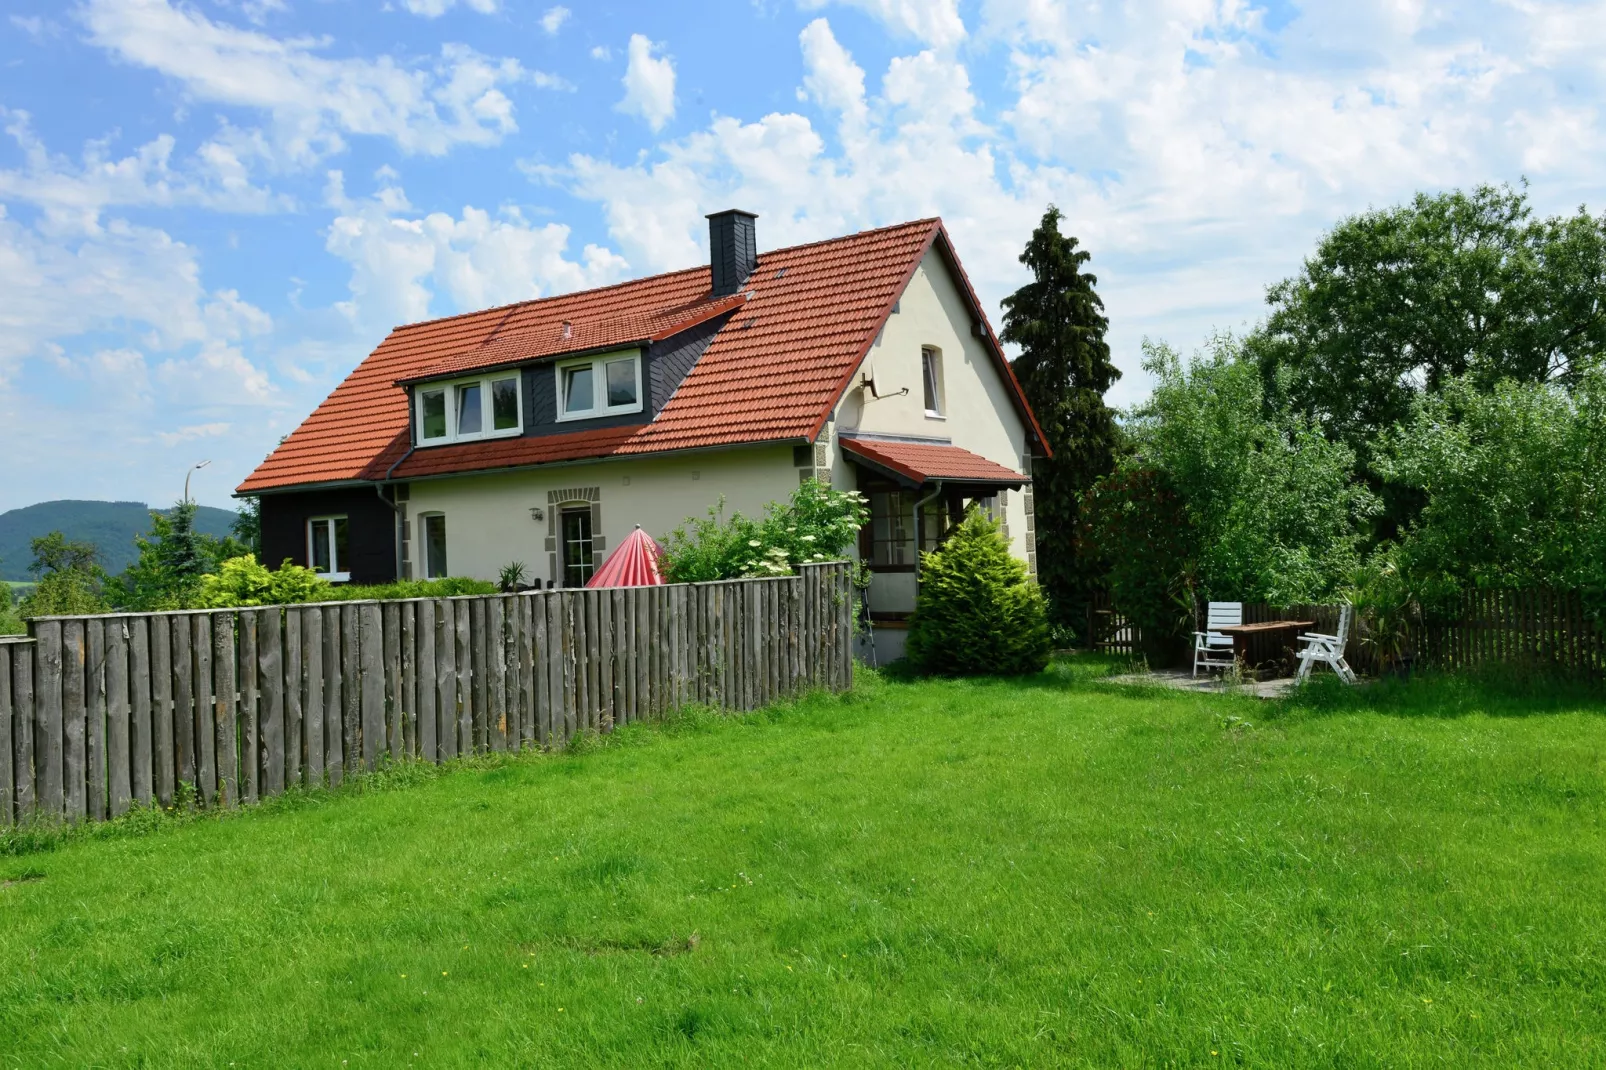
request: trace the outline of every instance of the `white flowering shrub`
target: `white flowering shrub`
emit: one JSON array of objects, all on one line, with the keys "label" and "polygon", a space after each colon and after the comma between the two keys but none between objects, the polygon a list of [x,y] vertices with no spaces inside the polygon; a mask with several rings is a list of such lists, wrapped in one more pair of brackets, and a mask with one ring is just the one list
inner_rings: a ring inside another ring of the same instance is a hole
[{"label": "white flowering shrub", "polygon": [[837,491],[816,480],[802,484],[788,502],[767,504],[762,519],[748,518],[737,512],[725,518],[722,500],[702,518],[691,517],[664,539],[669,579],[674,582],[696,582],[743,577],[788,575],[800,564],[855,556],[852,550],[869,512],[864,497],[856,491]]}]

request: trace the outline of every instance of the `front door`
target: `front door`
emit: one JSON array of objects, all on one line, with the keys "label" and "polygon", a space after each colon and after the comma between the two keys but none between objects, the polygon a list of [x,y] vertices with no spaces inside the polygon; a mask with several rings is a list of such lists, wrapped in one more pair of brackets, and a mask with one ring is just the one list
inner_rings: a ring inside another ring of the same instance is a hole
[{"label": "front door", "polygon": [[592,523],[592,514],[589,506],[562,510],[561,517],[562,582],[564,587],[575,588],[583,587],[591,578],[595,571]]}]

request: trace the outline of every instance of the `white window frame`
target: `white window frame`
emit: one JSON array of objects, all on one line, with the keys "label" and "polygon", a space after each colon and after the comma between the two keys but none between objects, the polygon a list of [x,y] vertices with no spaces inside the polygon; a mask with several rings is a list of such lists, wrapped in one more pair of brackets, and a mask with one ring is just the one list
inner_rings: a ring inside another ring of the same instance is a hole
[{"label": "white window frame", "polygon": [[946,420],[945,387],[943,371],[942,352],[938,346],[922,346],[920,358],[923,398],[927,385],[927,374],[931,376],[930,388],[937,408],[924,407],[924,415],[929,419]]},{"label": "white window frame", "polygon": [[[639,349],[615,351],[560,361],[555,365],[554,378],[556,420],[561,423],[643,411],[642,355]],[[633,361],[636,399],[634,403],[615,406],[606,405],[606,378],[603,366],[607,364],[626,359]],[[564,383],[566,370],[592,364],[593,408],[570,413],[566,410]]]},{"label": "white window frame", "polygon": [[[324,516],[308,517],[306,521],[306,555],[307,567],[316,571],[314,548],[314,524],[328,524],[324,529],[328,543],[328,550],[331,570],[327,572],[319,572],[318,575],[331,582],[346,582],[350,580],[349,561],[343,562],[339,559],[334,525],[334,521],[346,521],[347,527],[348,557],[350,553],[350,523],[348,515],[328,515]],[[341,565],[349,566],[342,570]]]},{"label": "white window frame", "polygon": [[[451,380],[433,381],[414,386],[414,400],[418,447],[425,447],[519,436],[524,428],[522,373],[516,370]],[[481,391],[482,431],[462,434],[457,429],[457,401],[458,387],[478,385]],[[507,429],[494,429],[492,384],[510,380],[514,383],[517,412],[515,426]],[[446,435],[438,438],[424,438],[424,394],[437,391],[445,391]]]}]

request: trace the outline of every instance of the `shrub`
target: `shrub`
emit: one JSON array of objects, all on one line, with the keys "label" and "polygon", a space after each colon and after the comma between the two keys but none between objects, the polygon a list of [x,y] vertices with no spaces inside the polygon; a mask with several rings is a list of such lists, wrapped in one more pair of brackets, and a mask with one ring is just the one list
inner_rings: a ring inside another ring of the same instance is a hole
[{"label": "shrub", "polygon": [[0,635],[17,635],[24,634],[26,630],[24,623],[18,615],[15,608],[12,589],[9,583],[0,579]]},{"label": "shrub", "polygon": [[258,562],[254,554],[245,554],[222,562],[217,573],[209,573],[200,577],[195,601],[203,608],[219,608],[238,606],[278,605],[327,600],[333,592],[333,586],[309,568],[292,564],[287,558],[278,570],[271,571]]},{"label": "shrub", "polygon": [[951,675],[1036,673],[1046,667],[1052,646],[1042,591],[1027,576],[1024,564],[1012,556],[997,524],[974,507],[939,550],[922,554],[919,593],[908,640],[908,658],[923,671]]},{"label": "shrub", "polygon": [[827,484],[812,480],[801,485],[786,504],[768,503],[763,519],[755,520],[734,512],[727,520],[723,514],[723,499],[702,518],[689,518],[664,539],[667,574],[671,582],[700,582],[732,578],[790,574],[797,565],[840,558],[852,547],[868,514],[864,498],[856,491],[833,491]]},{"label": "shrub", "polygon": [[461,596],[495,594],[499,589],[496,583],[465,577],[445,577],[426,580],[405,580],[376,585],[345,585],[333,588],[321,596],[322,600],[337,601],[360,600],[393,600],[415,598],[441,598]]},{"label": "shrub", "polygon": [[39,578],[32,592],[23,601],[20,612],[23,617],[104,613],[107,607],[102,595],[104,575],[97,562],[98,551],[93,543],[68,540],[60,531],[32,539],[31,546],[34,558],[29,570]]}]

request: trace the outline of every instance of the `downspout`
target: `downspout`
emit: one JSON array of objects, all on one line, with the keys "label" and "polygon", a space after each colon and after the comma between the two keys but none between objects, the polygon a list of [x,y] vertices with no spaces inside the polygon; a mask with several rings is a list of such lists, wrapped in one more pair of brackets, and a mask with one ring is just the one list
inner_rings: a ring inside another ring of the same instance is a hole
[{"label": "downspout", "polygon": [[401,554],[402,530],[401,510],[399,504],[384,498],[383,488],[390,480],[397,467],[407,460],[416,449],[416,445],[410,445],[407,451],[389,467],[381,481],[375,484],[376,494],[382,502],[392,509],[395,519],[393,526],[393,553],[395,577],[398,582],[403,578]]}]

